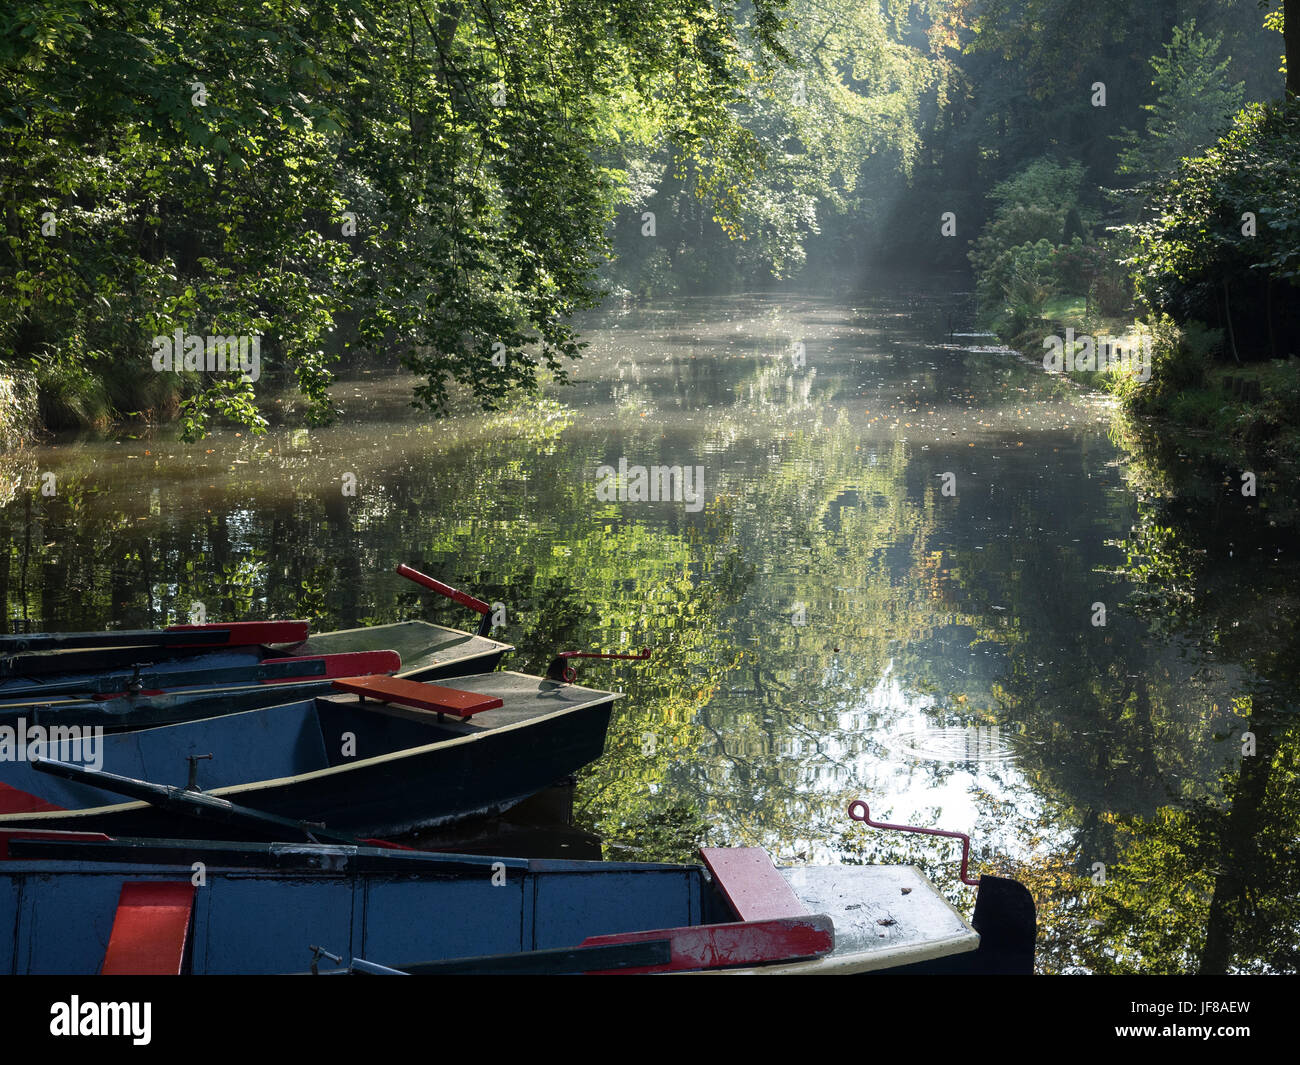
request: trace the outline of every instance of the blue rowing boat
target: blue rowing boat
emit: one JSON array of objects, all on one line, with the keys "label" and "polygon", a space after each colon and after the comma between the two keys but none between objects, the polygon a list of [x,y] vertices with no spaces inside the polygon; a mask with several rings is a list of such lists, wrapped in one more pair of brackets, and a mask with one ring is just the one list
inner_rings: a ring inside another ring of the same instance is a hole
[{"label": "blue rowing boat", "polygon": [[1035,921],[1033,901],[1016,881],[982,876],[971,923],[954,911],[922,873],[906,866],[777,866],[758,848],[703,849],[701,865],[517,859],[358,846],[261,844],[25,834],[0,832],[0,974],[263,974],[303,972],[377,974],[700,972],[819,974],[919,972],[1032,973]]},{"label": "blue rowing boat", "polygon": [[565,679],[562,656],[548,678],[505,671],[455,678],[455,688],[381,676],[333,681],[334,693],[169,725],[104,733],[55,725],[0,724],[0,828],[17,824],[128,835],[205,836],[215,818],[230,831],[252,830],[255,838],[268,838],[243,810],[369,836],[390,835],[504,810],[600,758],[616,693],[580,686]]}]

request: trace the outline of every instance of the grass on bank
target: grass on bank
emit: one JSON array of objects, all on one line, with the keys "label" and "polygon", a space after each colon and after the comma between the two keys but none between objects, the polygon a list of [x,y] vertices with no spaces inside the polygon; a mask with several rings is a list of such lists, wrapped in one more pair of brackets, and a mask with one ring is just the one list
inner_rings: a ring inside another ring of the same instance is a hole
[{"label": "grass on bank", "polygon": [[1135,413],[1162,417],[1181,427],[1205,433],[1238,447],[1267,447],[1284,459],[1300,462],[1300,358],[1238,363],[1225,359],[1222,332],[1193,323],[1180,326],[1164,315],[1145,322],[1097,315],[1083,295],[1059,295],[1044,301],[1037,319],[1009,341],[1020,350],[1036,358],[1044,351],[1043,338],[1063,335],[1068,327],[1078,336],[1151,337],[1151,379],[1143,383],[1133,374],[1114,371],[1074,371],[1069,376],[1116,396],[1125,408]]}]

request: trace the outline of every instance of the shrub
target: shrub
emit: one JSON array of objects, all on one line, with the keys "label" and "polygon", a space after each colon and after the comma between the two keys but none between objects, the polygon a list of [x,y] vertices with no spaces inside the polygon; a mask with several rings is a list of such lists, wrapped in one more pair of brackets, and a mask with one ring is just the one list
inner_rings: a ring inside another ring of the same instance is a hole
[{"label": "shrub", "polygon": [[[998,207],[975,241],[968,256],[976,274],[977,294],[983,312],[999,330],[1008,329],[1012,335],[1020,333],[1040,314],[1043,304],[1057,292],[1087,292],[1084,277],[1094,254],[1078,234],[1089,220],[1079,201],[1084,169],[1076,162],[1061,164],[1046,156],[1030,163],[991,191],[989,197]],[[1056,249],[1067,230],[1072,236],[1058,260]]]},{"label": "shrub", "polygon": [[1156,191],[1146,219],[1127,229],[1137,244],[1130,262],[1140,297],[1155,311],[1172,314],[1180,320],[1213,320],[1233,324],[1235,344],[1244,358],[1268,352],[1276,337],[1293,344],[1300,327],[1296,287],[1300,282],[1300,170],[1294,163],[1300,155],[1300,101],[1271,106],[1252,105],[1239,112],[1230,131],[1200,157],[1183,160],[1175,176]]},{"label": "shrub", "polygon": [[1123,267],[1110,256],[1105,256],[1092,280],[1088,291],[1090,303],[1098,314],[1107,317],[1116,317],[1126,314],[1131,310],[1133,299],[1130,281]]},{"label": "shrub", "polygon": [[93,355],[77,355],[62,351],[45,354],[34,360],[40,417],[45,426],[53,430],[66,429],[105,428],[111,422],[112,408],[103,381],[92,370]]},{"label": "shrub", "polygon": [[983,276],[994,270],[1000,257],[1011,248],[1028,243],[1035,243],[1041,240],[1055,241],[1061,231],[1061,212],[1038,206],[1015,206],[1000,212],[985,227],[975,242],[969,258],[978,275]]},{"label": "shrub", "polygon": [[1216,333],[1199,326],[1181,328],[1169,315],[1157,314],[1139,324],[1139,335],[1149,339],[1151,347],[1151,378],[1143,384],[1132,377],[1122,377],[1112,380],[1110,387],[1130,409],[1144,413],[1167,411],[1180,394],[1199,388],[1204,383],[1209,354],[1217,340]]},{"label": "shrub", "polygon": [[1077,235],[1068,244],[1055,249],[1052,261],[1052,266],[1057,288],[1062,293],[1080,294],[1089,292],[1095,276],[1105,265],[1106,255],[1098,245],[1086,245]]},{"label": "shrub", "polygon": [[1004,312],[1007,324],[1013,334],[1019,334],[1040,318],[1044,305],[1056,291],[1053,257],[1055,250],[1048,240],[1040,240],[1035,243],[1026,243],[1010,249],[1006,256],[1006,278],[1004,286]]}]

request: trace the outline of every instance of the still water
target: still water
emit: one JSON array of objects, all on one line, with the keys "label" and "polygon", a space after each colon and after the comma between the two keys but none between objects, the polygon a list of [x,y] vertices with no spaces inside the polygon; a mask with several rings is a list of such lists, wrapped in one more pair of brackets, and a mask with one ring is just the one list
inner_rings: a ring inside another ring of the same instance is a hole
[{"label": "still water", "polygon": [[[1255,497],[1240,494],[1240,464],[1201,458],[1120,417],[1108,403],[973,333],[965,297],[904,294],[847,302],[784,295],[664,301],[593,317],[572,381],[515,410],[431,421],[408,407],[412,380],[377,370],[338,385],[339,422],[325,430],[275,429],[261,438],[226,430],[192,446],[163,431],[66,442],[2,457],[0,581],[9,631],[154,626],[181,621],[201,602],[208,618],[309,617],[317,631],[420,616],[464,628],[471,619],[392,574],[405,561],[504,608],[512,668],[539,672],[556,650],[654,651],[650,663],[583,662],[582,682],[626,691],[602,761],[577,781],[571,830],[598,837],[608,857],[687,861],[700,844],[764,845],[780,861],[907,861],[919,864],[966,913],[974,895],[957,880],[956,843],[866,829],[846,816],[851,799],[868,801],[874,818],[971,832],[977,869],[1020,877],[1039,901],[1043,972],[1295,971],[1300,937],[1300,745],[1295,727],[1300,585],[1292,482],[1261,468]],[[651,501],[613,492],[599,469],[678,466],[702,479],[701,496]]]}]

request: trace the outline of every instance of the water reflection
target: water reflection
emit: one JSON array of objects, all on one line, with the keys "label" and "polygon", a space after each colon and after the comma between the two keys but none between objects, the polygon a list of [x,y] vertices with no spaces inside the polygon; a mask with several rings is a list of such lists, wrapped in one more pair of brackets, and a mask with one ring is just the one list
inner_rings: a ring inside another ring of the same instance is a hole
[{"label": "water reflection", "polygon": [[[603,760],[578,780],[574,821],[580,837],[600,836],[610,857],[687,860],[701,842],[762,844],[787,860],[916,860],[964,907],[971,899],[955,878],[955,846],[849,827],[848,800],[867,798],[876,817],[974,832],[981,862],[1023,876],[1041,902],[1045,970],[1152,971],[1294,968],[1297,921],[1295,676],[1298,654],[1294,515],[1281,480],[1264,478],[1259,502],[1233,498],[1223,469],[1191,462],[1099,401],[979,336],[949,335],[955,298],[879,298],[851,307],[808,298],[754,296],[618,310],[594,321],[573,384],[512,412],[423,423],[406,405],[410,382],[374,375],[338,388],[345,419],[326,431],[280,429],[261,439],[224,432],[196,446],[163,434],[61,445],[5,458],[9,495],[0,496],[0,576],[8,628],[146,627],[181,620],[201,601],[209,617],[308,616],[321,629],[418,616],[464,625],[459,609],[429,602],[390,572],[404,560],[505,606],[514,667],[539,671],[556,649],[657,649],[652,664],[584,663],[583,680],[627,690]],[[704,467],[706,506],[597,500],[597,467],[627,464]],[[512,833],[480,825],[491,846],[510,847]],[[57,492],[41,495],[42,474],[54,473]]]}]

